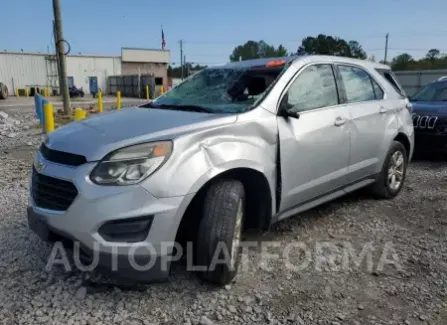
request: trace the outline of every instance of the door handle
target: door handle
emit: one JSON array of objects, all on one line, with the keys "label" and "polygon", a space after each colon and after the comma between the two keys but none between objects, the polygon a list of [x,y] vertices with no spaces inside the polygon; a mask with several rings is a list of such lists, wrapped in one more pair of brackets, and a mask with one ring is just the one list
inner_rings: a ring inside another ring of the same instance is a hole
[{"label": "door handle", "polygon": [[344,125],[347,121],[348,120],[341,117],[337,117],[334,123],[335,126],[340,126]]},{"label": "door handle", "polygon": [[384,107],[380,107],[380,114],[384,114],[387,113],[388,110]]}]

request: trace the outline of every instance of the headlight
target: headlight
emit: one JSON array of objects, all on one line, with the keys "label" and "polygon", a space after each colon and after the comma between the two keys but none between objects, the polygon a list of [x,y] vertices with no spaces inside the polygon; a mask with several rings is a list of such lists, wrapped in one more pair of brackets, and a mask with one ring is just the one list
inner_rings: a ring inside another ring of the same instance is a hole
[{"label": "headlight", "polygon": [[157,142],[134,145],[117,150],[109,154],[95,167],[90,176],[90,180],[99,185],[128,185],[135,184],[146,178],[158,169],[168,158],[172,151],[172,142],[167,141]]}]

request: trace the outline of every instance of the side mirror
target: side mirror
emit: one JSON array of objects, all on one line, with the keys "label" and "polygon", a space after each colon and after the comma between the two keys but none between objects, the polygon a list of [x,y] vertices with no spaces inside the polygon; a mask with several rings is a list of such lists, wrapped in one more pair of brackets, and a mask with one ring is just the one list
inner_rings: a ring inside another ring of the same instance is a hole
[{"label": "side mirror", "polygon": [[292,105],[288,104],[288,95],[286,94],[283,98],[280,104],[279,109],[278,115],[279,115],[287,119],[288,118],[290,117],[298,119],[300,115],[299,114],[299,113],[291,111]]},{"label": "side mirror", "polygon": [[298,119],[300,116],[298,112],[290,112],[290,111],[286,114],[290,117],[292,117]]}]

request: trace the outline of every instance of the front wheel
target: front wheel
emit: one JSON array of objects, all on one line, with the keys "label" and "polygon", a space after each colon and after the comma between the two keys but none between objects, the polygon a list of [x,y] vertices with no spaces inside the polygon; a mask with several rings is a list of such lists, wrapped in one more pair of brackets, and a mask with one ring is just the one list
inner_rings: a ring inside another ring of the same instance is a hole
[{"label": "front wheel", "polygon": [[381,171],[376,181],[372,187],[372,192],[375,197],[383,199],[391,199],[397,196],[401,190],[405,179],[408,161],[407,151],[402,143],[394,140],[389,150],[386,157]]},{"label": "front wheel", "polygon": [[201,277],[207,281],[219,285],[225,285],[230,283],[236,275],[240,260],[240,245],[242,234],[245,211],[245,194],[243,184],[236,180],[220,180],[210,186],[206,194],[203,206],[203,216],[197,233],[195,255],[199,266],[206,267],[206,271],[200,273]]}]

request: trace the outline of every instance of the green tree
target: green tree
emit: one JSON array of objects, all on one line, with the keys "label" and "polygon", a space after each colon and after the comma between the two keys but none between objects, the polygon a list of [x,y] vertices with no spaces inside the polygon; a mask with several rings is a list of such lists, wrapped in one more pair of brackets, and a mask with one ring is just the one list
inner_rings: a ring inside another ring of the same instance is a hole
[{"label": "green tree", "polygon": [[297,53],[299,55],[311,54],[329,55],[350,57],[362,59],[368,58],[365,52],[357,41],[351,41],[347,42],[346,40],[336,37],[328,36],[320,33],[317,37],[307,37],[302,40],[301,44],[298,48]]},{"label": "green tree", "polygon": [[235,47],[230,57],[230,62],[239,61],[240,59],[245,60],[261,58],[279,57],[287,55],[287,51],[283,45],[279,45],[276,49],[273,45],[270,45],[261,40],[260,42],[249,40],[245,44]]},{"label": "green tree", "polygon": [[404,53],[399,55],[393,59],[391,65],[394,70],[422,70],[443,69],[447,69],[447,55],[443,52],[442,55],[438,49],[430,49],[427,53],[425,57],[418,60],[412,58],[410,54]]},{"label": "green tree", "polygon": [[399,55],[392,59],[391,66],[393,70],[409,70],[414,63],[414,59],[411,55],[407,53],[404,53]]},{"label": "green tree", "polygon": [[[184,64],[183,72],[183,76],[186,78],[188,76],[188,72],[190,73],[201,70],[207,67],[208,66],[203,66],[198,64],[194,65],[191,63],[189,63],[188,62]],[[181,78],[181,66],[173,68],[170,64],[168,67],[168,77],[175,78]]]},{"label": "green tree", "polygon": [[434,60],[438,59],[438,58],[440,55],[440,51],[437,49],[430,49],[426,55],[426,58],[433,61]]},{"label": "green tree", "polygon": [[360,44],[356,41],[349,41],[349,46],[351,54],[352,57],[365,60],[366,58],[367,60],[367,55],[365,51],[362,48]]}]

